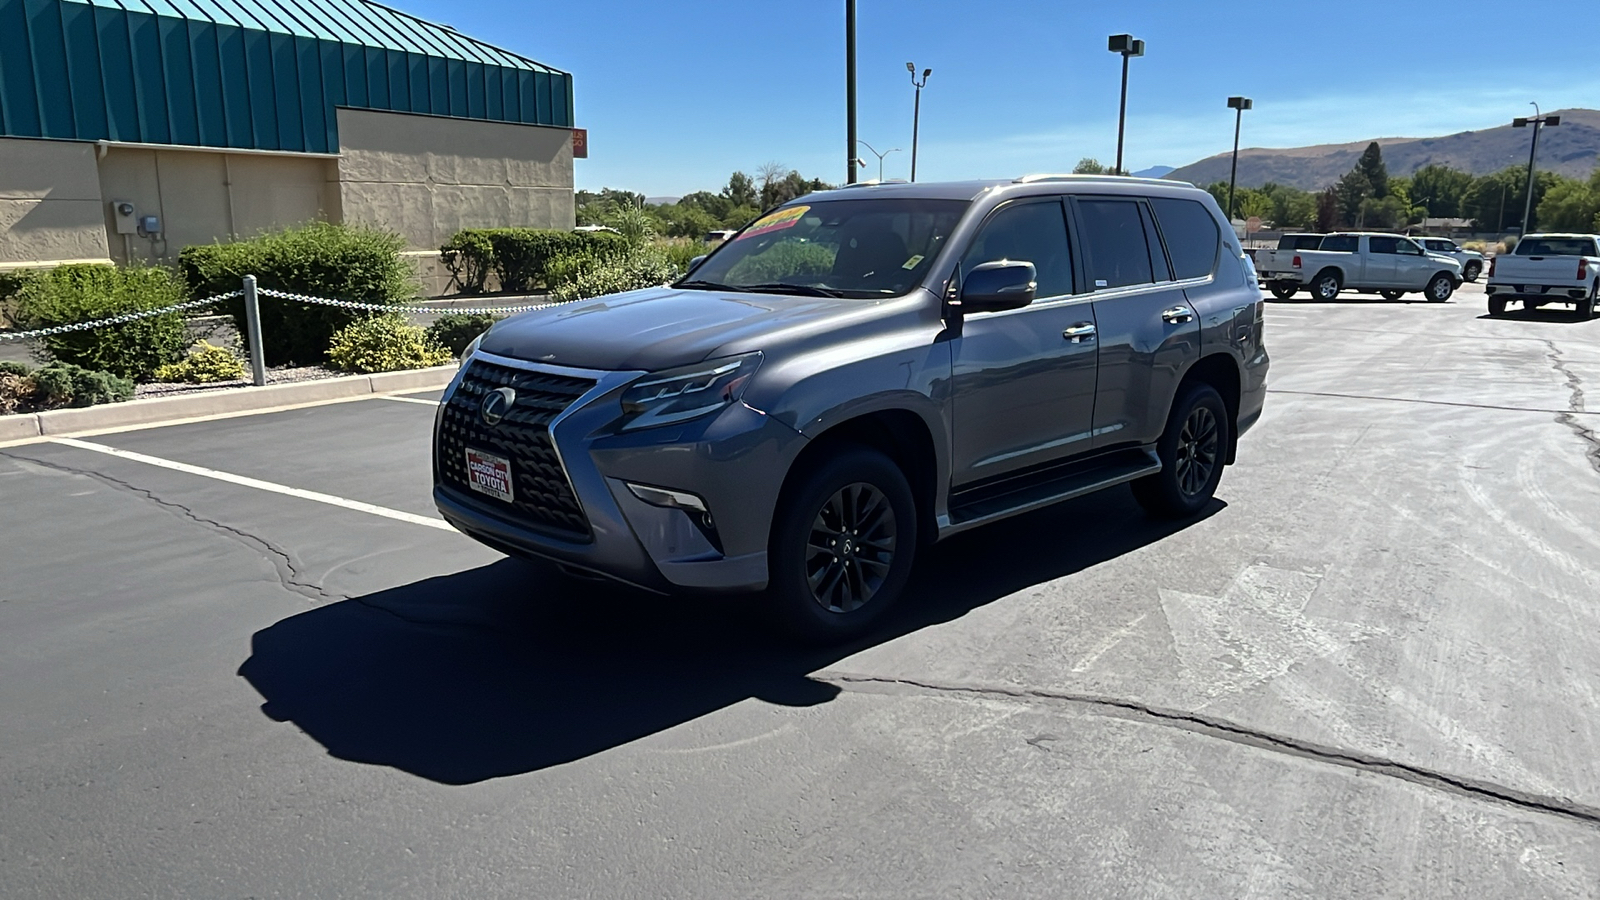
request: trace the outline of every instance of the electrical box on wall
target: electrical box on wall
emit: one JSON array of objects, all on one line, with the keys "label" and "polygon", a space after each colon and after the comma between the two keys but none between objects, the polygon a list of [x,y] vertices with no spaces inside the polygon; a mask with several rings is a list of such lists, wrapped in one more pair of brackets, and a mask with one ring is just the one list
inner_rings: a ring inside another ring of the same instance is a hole
[{"label": "electrical box on wall", "polygon": [[118,200],[111,203],[115,225],[116,234],[136,234],[138,229],[134,205],[129,201]]},{"label": "electrical box on wall", "polygon": [[146,235],[156,235],[161,233],[161,224],[159,216],[151,215],[145,215],[139,221],[139,232]]}]

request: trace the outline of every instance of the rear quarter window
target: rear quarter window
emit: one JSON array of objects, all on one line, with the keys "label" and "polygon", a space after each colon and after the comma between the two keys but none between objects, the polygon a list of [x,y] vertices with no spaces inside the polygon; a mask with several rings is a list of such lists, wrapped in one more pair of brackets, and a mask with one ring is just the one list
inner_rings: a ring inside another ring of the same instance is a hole
[{"label": "rear quarter window", "polygon": [[1209,210],[1198,201],[1167,198],[1155,198],[1150,201],[1160,226],[1176,279],[1204,278],[1214,273],[1220,253],[1220,230]]},{"label": "rear quarter window", "polygon": [[1341,236],[1328,236],[1321,241],[1318,249],[1325,251],[1355,253],[1359,248],[1359,237],[1352,235],[1343,235]]}]

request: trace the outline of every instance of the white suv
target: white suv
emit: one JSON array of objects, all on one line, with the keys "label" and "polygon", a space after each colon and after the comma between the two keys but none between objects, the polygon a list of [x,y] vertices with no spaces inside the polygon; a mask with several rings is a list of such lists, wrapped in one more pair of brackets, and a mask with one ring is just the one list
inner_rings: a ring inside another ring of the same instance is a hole
[{"label": "white suv", "polygon": [[1451,239],[1445,238],[1414,236],[1413,240],[1422,245],[1428,253],[1448,256],[1458,261],[1462,267],[1462,277],[1464,281],[1475,282],[1483,271],[1485,265],[1484,256],[1480,253],[1464,249]]}]

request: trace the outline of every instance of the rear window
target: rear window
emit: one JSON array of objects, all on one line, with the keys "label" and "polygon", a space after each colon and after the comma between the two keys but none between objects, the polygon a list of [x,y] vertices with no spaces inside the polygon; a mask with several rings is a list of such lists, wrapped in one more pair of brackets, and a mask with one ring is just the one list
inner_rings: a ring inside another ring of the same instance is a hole
[{"label": "rear window", "polygon": [[1152,198],[1151,203],[1160,226],[1176,279],[1202,278],[1213,274],[1219,254],[1220,231],[1213,216],[1203,204],[1190,200],[1166,198]]},{"label": "rear window", "polygon": [[1515,256],[1592,256],[1599,255],[1596,251],[1596,240],[1583,238],[1530,238],[1518,243],[1515,249]]},{"label": "rear window", "polygon": [[1335,252],[1357,252],[1359,245],[1359,237],[1354,235],[1331,235],[1323,238],[1317,249]]}]

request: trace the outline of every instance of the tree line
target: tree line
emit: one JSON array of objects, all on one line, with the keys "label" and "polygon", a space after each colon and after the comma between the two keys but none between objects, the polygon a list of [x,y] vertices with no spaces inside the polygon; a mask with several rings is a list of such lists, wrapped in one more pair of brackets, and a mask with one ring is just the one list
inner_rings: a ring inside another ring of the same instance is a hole
[{"label": "tree line", "polygon": [[755,178],[741,171],[733,172],[725,186],[719,192],[701,191],[689,194],[670,204],[648,204],[643,194],[606,188],[598,192],[576,191],[577,225],[607,225],[628,233],[646,224],[652,233],[666,236],[699,238],[709,231],[741,228],[759,216],[762,211],[815,191],[833,189],[831,185],[819,179],[807,179],[798,171],[770,161],[758,169]]},{"label": "tree line", "polygon": [[[1514,165],[1482,177],[1439,164],[1424,165],[1409,177],[1389,175],[1379,145],[1373,141],[1354,166],[1333,185],[1317,193],[1272,183],[1256,188],[1236,189],[1233,214],[1238,218],[1260,217],[1264,223],[1283,230],[1398,229],[1420,224],[1425,218],[1458,218],[1470,220],[1474,230],[1503,233],[1522,229],[1527,197],[1528,166]],[[1587,179],[1569,178],[1550,171],[1539,171],[1534,179],[1532,231],[1600,232],[1600,164]],[[1206,188],[1222,205],[1227,206],[1228,183],[1219,180]]]}]

